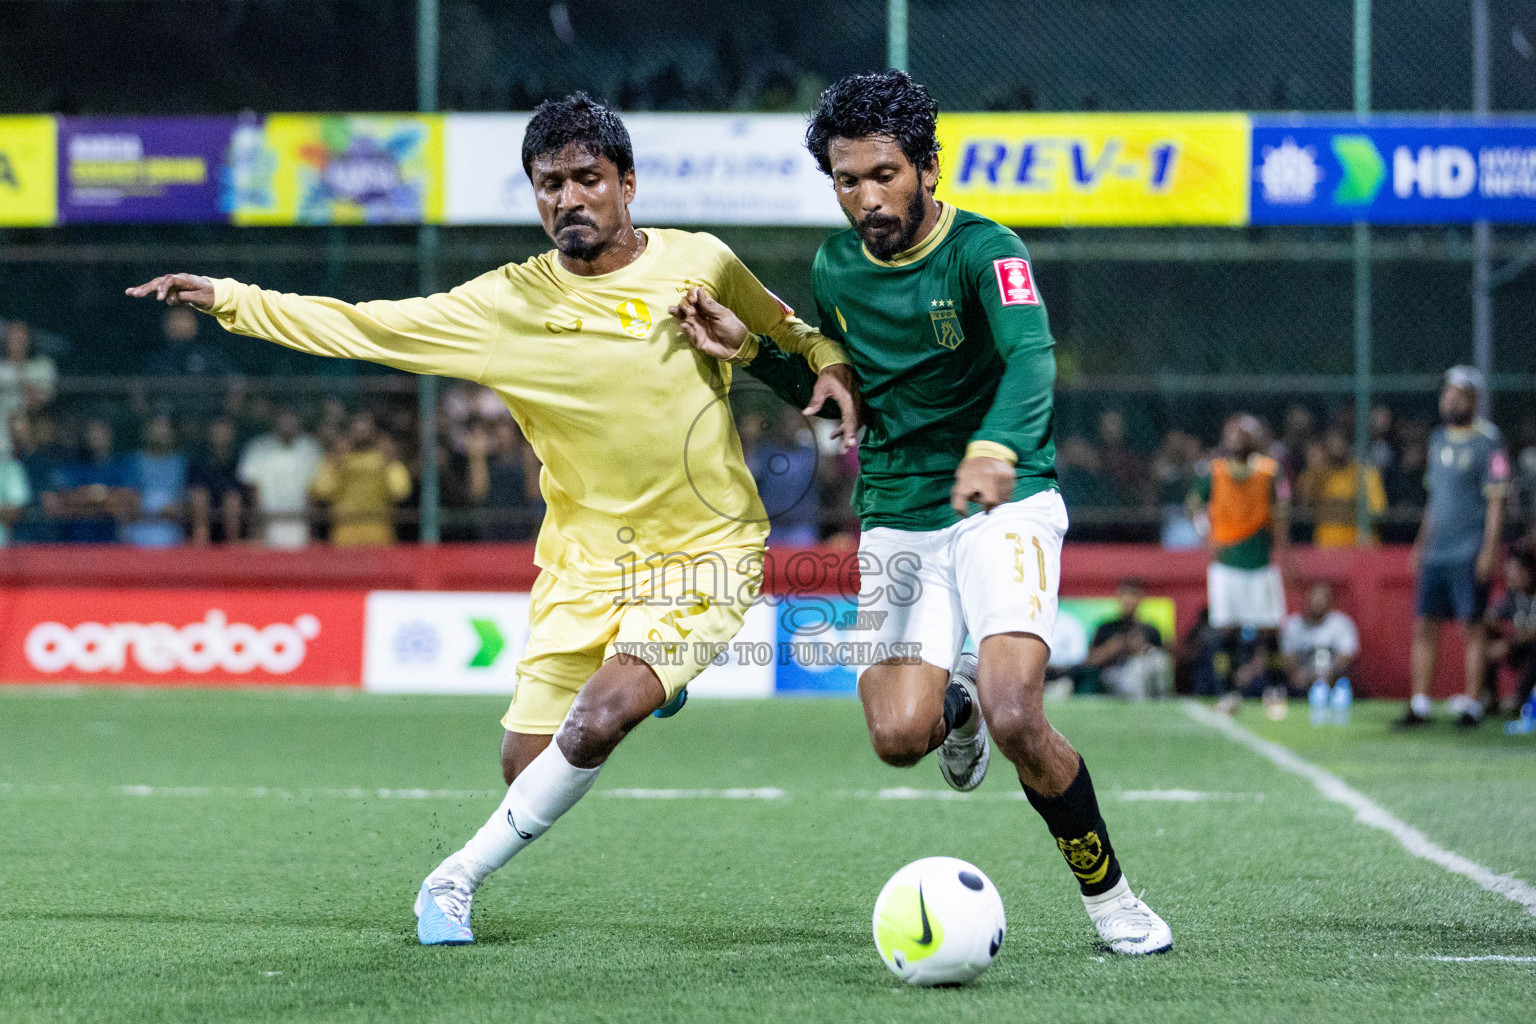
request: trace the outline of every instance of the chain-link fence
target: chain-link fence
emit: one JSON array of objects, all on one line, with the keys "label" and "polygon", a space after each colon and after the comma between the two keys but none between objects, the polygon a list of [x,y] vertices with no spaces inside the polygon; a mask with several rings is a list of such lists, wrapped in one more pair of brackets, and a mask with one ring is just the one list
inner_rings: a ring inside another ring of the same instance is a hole
[{"label": "chain-link fence", "polygon": [[[1349,228],[1026,230],[1057,340],[1061,372],[1057,434],[1076,537],[1179,541],[1179,493],[1223,417],[1237,408],[1262,415],[1273,426],[1277,450],[1299,482],[1310,465],[1325,473],[1331,427],[1352,431],[1354,251]],[[908,64],[947,110],[1348,110],[1353,107],[1354,4],[1070,0],[1064,4],[908,0]],[[66,113],[407,109],[414,105],[415,4],[410,2],[0,3],[0,111]],[[632,110],[807,110],[822,86],[845,74],[886,64],[888,3],[779,0],[747,7],[721,0],[563,3],[450,0],[441,7],[441,105],[460,110],[526,109],[543,98],[580,88]],[[51,412],[67,440],[99,412],[113,416],[122,445],[136,444],[137,418],[160,408],[186,411],[187,395],[113,380],[140,373],[162,339],[158,313],[121,301],[121,286],[174,266],[254,280],[270,287],[364,299],[412,294],[417,286],[415,234],[410,228],[75,227],[0,231],[0,318],[29,324],[64,376]],[[1392,508],[1382,534],[1410,536],[1422,497],[1418,471],[1441,372],[1472,354],[1472,233],[1467,228],[1377,229],[1372,247],[1374,366],[1378,405],[1373,449]],[[1472,104],[1472,29],[1469,3],[1377,4],[1372,18],[1371,105],[1380,111],[1466,111]],[[247,380],[242,406],[228,408],[251,431],[289,402],[309,414],[313,427],[326,413],[324,395],[379,410],[413,468],[420,451],[411,439],[410,382],[376,376],[376,370],[205,336]],[[1498,228],[1492,239],[1495,418],[1509,435],[1528,519],[1536,490],[1536,233]],[[1489,91],[1493,111],[1536,110],[1536,14],[1527,4],[1489,0]],[[808,264],[824,234],[819,228],[721,228],[720,234],[769,285],[796,307],[810,308]],[[473,492],[460,411],[447,410],[444,427],[446,537],[502,536],[492,522],[536,515],[533,498],[502,506]],[[444,284],[548,246],[537,228],[443,228],[437,278]],[[818,531],[824,537],[847,529],[846,468],[825,459],[818,475]],[[190,445],[225,406],[193,409],[179,423]],[[500,500],[527,474],[520,455],[507,461]]]}]

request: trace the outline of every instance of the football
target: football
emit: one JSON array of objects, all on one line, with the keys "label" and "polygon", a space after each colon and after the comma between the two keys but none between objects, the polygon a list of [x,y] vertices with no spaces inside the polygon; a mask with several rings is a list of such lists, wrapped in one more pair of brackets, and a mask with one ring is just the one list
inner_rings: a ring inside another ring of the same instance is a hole
[{"label": "football", "polygon": [[908,864],[890,878],[876,900],[873,921],[874,938],[880,956],[896,975],[910,984],[927,986],[963,984],[975,978],[994,961],[1007,929],[1002,901],[993,883],[978,867],[953,857],[928,857]]}]

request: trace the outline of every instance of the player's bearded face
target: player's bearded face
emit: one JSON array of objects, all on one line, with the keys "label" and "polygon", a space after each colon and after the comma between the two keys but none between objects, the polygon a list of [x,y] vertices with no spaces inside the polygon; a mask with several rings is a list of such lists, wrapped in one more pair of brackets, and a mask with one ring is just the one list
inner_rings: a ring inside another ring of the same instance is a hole
[{"label": "player's bearded face", "polygon": [[927,170],[919,170],[903,152],[899,141],[880,134],[854,138],[834,137],[827,146],[833,187],[842,210],[870,253],[878,259],[888,259],[913,246],[930,207],[930,198],[938,176],[936,163]]},{"label": "player's bearded face", "polygon": [[567,258],[580,261],[594,261],[611,246],[626,222],[628,201],[633,197],[633,173],[622,175],[610,159],[593,154],[578,144],[572,144],[555,153],[540,155],[533,160],[530,173],[543,226],[558,250]]},{"label": "player's bearded face", "polygon": [[565,256],[576,260],[591,261],[601,254],[611,239],[611,233],[606,237],[594,219],[584,211],[577,210],[558,215],[553,226],[552,236],[556,246]]},{"label": "player's bearded face", "polygon": [[912,247],[923,218],[925,208],[923,191],[920,184],[912,192],[904,212],[900,215],[884,213],[872,213],[853,223],[863,242],[873,255],[880,259],[888,259]]}]

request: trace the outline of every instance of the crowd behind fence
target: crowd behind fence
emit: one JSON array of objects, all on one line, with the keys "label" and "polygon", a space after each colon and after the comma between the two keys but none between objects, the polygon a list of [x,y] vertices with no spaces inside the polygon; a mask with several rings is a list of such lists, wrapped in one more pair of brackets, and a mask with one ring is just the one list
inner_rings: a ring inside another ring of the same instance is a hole
[{"label": "crowd behind fence", "polygon": [[[127,377],[60,377],[50,358],[29,352],[26,327],[14,320],[6,329],[7,358],[0,362],[0,405],[7,429],[0,439],[0,512],[14,543],[111,542],[156,546],[237,542],[280,547],[395,543],[417,537],[421,455],[415,381],[401,374],[376,374],[353,378],[231,375],[191,337],[153,356],[165,373]],[[1370,463],[1361,468],[1352,456],[1352,406],[1323,396],[1290,399],[1272,416],[1276,395],[1215,395],[1198,402],[1065,385],[1058,391],[1057,468],[1073,522],[1070,540],[1157,543],[1173,550],[1202,543],[1185,502],[1230,412],[1258,412],[1293,494],[1296,541],[1353,545],[1358,487],[1365,486],[1377,529],[1365,542],[1411,543],[1422,512],[1429,435],[1434,425],[1433,394],[1403,394],[1372,409]],[[537,458],[497,395],[479,385],[448,381],[438,411],[438,444],[445,541],[532,540],[543,517]],[[771,514],[772,544],[852,543],[858,530],[850,499],[858,459],[831,444],[828,424],[809,421],[746,379],[733,396],[743,451]],[[1511,534],[1536,534],[1536,410],[1524,403],[1505,403],[1517,413],[1502,424],[1512,463]],[[167,338],[182,330],[182,310],[167,315]]]}]

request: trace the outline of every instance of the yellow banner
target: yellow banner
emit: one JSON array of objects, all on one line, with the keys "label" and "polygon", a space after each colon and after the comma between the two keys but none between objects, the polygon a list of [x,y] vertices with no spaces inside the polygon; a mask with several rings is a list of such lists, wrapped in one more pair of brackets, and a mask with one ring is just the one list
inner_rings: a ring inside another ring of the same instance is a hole
[{"label": "yellow banner", "polygon": [[238,128],[231,150],[230,169],[235,197],[232,221],[237,224],[365,224],[441,222],[443,213],[443,121],[441,115],[321,115],[285,114],[267,116],[263,125]]},{"label": "yellow banner", "polygon": [[1012,226],[1085,226],[1242,225],[1248,221],[1251,120],[1245,114],[1064,114],[950,114],[940,118],[937,131],[942,148],[939,196],[961,207]]},{"label": "yellow banner", "polygon": [[57,222],[57,139],[56,121],[51,115],[0,117],[0,226],[51,226]]}]

